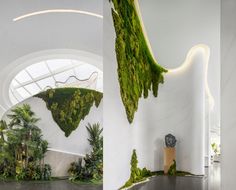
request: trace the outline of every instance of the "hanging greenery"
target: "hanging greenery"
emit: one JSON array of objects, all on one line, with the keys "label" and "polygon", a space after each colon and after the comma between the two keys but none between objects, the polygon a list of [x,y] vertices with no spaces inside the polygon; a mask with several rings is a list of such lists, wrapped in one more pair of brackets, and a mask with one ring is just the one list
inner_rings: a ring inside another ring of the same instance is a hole
[{"label": "hanging greenery", "polygon": [[88,89],[78,88],[59,88],[55,89],[50,89],[46,91],[40,93],[34,96],[43,99],[46,103],[47,107],[51,112],[54,120],[65,134],[67,138],[71,133],[73,131],[77,128],[81,120],[83,120],[89,113],[90,109],[95,102],[96,107],[98,107],[103,96],[103,94],[97,91],[92,90]]},{"label": "hanging greenery", "polygon": [[138,102],[142,95],[147,99],[149,91],[152,91],[154,96],[157,97],[159,84],[164,82],[163,72],[164,73],[168,71],[162,67],[158,64],[156,62],[152,56],[149,49],[143,33],[139,18],[135,9],[134,0],[112,0],[114,5],[114,9],[112,9],[112,13],[116,35],[116,44],[115,48],[118,65],[118,74],[120,86],[120,91],[122,100],[125,107],[126,112],[127,116],[129,122],[132,123],[134,115],[138,108]]}]

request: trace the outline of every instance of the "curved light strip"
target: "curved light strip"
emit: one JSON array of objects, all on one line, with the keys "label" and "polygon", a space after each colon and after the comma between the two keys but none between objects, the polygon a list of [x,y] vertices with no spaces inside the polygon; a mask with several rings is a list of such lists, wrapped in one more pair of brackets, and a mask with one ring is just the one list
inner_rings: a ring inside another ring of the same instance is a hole
[{"label": "curved light strip", "polygon": [[195,46],[190,49],[183,64],[180,66],[174,69],[168,69],[168,73],[172,74],[173,73],[180,73],[185,71],[192,63],[192,58],[196,52],[201,50],[204,52],[205,56],[204,55],[205,61],[205,75],[204,73],[205,86],[206,94],[208,98],[210,109],[213,109],[214,107],[214,98],[211,93],[208,83],[208,79],[207,72],[208,74],[208,69],[210,54],[210,50],[208,46],[203,44],[200,44]]},{"label": "curved light strip", "polygon": [[23,15],[20,16],[13,19],[14,22],[17,21],[30,17],[43,14],[56,13],[74,13],[87,15],[96,17],[102,19],[103,17],[103,16],[98,14],[86,11],[77,10],[69,9],[50,9],[52,10],[48,10],[38,11],[34,12]]},{"label": "curved light strip", "polygon": [[86,156],[83,154],[75,153],[67,151],[56,149],[52,148],[48,148],[48,151],[58,152],[61,153],[73,155],[84,157]]},{"label": "curved light strip", "polygon": [[[65,82],[59,81],[55,81],[55,87],[49,86],[49,85],[45,87],[44,87],[43,91],[47,90],[48,89],[54,89],[56,86],[56,88],[60,88],[61,87],[57,85],[60,84],[70,85],[70,83],[67,84],[68,81],[72,78],[73,78],[80,82],[89,82],[91,78],[92,78],[94,74],[96,74],[96,78],[91,82],[96,82],[94,81],[98,79],[98,72],[96,72],[96,71],[92,73],[88,78],[84,79],[80,79],[73,75],[68,77],[69,78],[64,81]],[[93,83],[89,83],[86,87],[87,88]]]},{"label": "curved light strip", "polygon": [[[59,84],[65,84],[72,78],[73,78],[80,82],[89,81],[93,76],[94,75],[96,74],[96,80],[98,77],[98,73],[98,72],[96,71],[92,72],[92,73],[88,78],[84,79],[80,79],[73,75],[68,77],[69,78],[64,81],[56,81],[55,84],[61,83]],[[55,86],[57,86],[56,84]]]},{"label": "curved light strip", "polygon": [[[205,51],[206,61],[205,81],[206,95],[207,93],[210,109],[213,109],[214,107],[214,97],[213,97],[208,84],[208,77],[207,77],[210,52],[209,47],[203,44],[199,44],[191,48],[188,53],[185,61],[182,65],[174,69],[170,69],[166,68],[168,71],[168,73],[174,73],[183,72],[191,63],[192,56],[198,49],[202,49]],[[143,22],[139,4],[138,1],[139,0],[134,0],[135,7],[139,18],[145,39],[151,54],[154,60],[156,60],[154,56],[150,42]]]}]

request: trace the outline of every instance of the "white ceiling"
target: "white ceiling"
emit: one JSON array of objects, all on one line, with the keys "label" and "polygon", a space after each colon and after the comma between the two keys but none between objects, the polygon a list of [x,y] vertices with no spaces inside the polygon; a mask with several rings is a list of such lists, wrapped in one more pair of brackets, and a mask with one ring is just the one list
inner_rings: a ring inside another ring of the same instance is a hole
[{"label": "white ceiling", "polygon": [[0,70],[0,114],[4,109],[8,109],[4,103],[4,92],[2,92],[4,88],[3,81],[11,71],[11,64],[22,57],[38,52],[49,50],[61,49],[66,50],[77,50],[90,53],[99,57],[102,57],[102,31],[103,23],[101,18],[82,14],[72,13],[52,13],[33,16],[14,22],[13,19],[19,16],[37,11],[40,11],[52,9],[69,9],[85,11],[97,14],[102,15],[102,0],[53,0],[36,0],[32,1],[20,0],[9,0],[0,2]]}]

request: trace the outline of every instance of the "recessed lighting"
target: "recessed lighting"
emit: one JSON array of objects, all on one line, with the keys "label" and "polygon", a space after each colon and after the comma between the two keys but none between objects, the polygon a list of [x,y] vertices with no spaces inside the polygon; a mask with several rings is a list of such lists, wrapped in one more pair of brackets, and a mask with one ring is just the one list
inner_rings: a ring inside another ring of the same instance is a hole
[{"label": "recessed lighting", "polygon": [[38,11],[22,15],[13,19],[14,22],[17,21],[30,17],[43,14],[56,13],[74,13],[87,15],[96,17],[102,19],[103,17],[103,16],[98,14],[86,11],[77,10],[67,9],[54,9],[50,10],[46,10]]}]

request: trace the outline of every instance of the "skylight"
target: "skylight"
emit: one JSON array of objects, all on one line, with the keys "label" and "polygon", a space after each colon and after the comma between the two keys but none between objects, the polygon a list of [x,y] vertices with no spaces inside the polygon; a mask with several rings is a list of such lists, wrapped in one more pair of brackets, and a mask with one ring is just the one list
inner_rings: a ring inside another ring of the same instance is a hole
[{"label": "skylight", "polygon": [[98,91],[102,91],[103,87],[103,74],[101,70],[94,66],[90,64],[76,60],[68,59],[50,59],[33,64],[24,69],[18,73],[12,81],[10,85],[9,94],[10,99],[13,105],[14,105],[40,92],[50,88],[69,87],[79,87],[93,89]]}]

